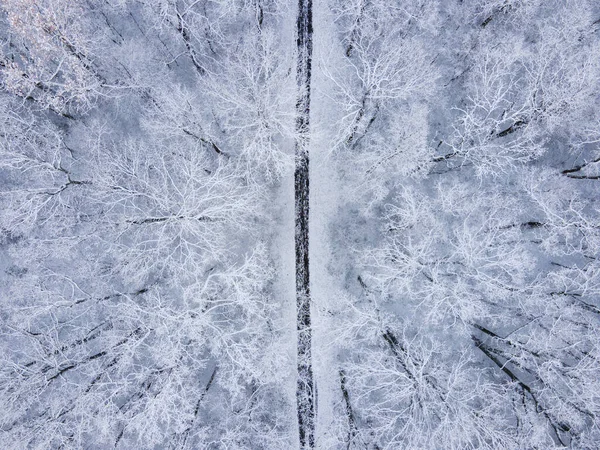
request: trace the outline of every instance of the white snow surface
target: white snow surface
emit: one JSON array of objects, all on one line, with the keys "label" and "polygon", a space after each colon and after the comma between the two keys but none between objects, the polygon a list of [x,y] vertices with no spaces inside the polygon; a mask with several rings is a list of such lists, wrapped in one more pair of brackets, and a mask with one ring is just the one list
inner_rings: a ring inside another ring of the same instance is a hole
[{"label": "white snow surface", "polygon": [[337,29],[326,24],[333,24],[333,15],[325,2],[315,2],[313,8],[314,35],[311,114],[310,177],[311,182],[309,231],[310,235],[311,290],[313,306],[313,359],[314,371],[317,388],[317,411],[316,434],[317,448],[331,448],[337,441],[333,439],[334,405],[342,400],[336,360],[336,348],[331,344],[329,306],[332,299],[341,294],[343,281],[333,276],[330,267],[335,263],[332,259],[330,225],[336,222],[335,218],[343,199],[342,185],[333,155],[331,141],[334,136],[339,113],[334,101],[330,96],[332,89],[331,82],[325,75],[323,68],[327,66],[334,66],[343,53],[339,48],[339,40],[333,34]]}]

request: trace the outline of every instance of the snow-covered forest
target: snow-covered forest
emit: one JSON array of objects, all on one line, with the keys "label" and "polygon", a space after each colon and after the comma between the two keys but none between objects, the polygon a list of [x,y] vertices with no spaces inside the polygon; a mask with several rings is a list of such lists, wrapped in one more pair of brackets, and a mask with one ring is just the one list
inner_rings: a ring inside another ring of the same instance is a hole
[{"label": "snow-covered forest", "polygon": [[0,0],[0,448],[5,449],[536,449],[598,449],[600,440],[600,4],[592,0],[9,0]]}]

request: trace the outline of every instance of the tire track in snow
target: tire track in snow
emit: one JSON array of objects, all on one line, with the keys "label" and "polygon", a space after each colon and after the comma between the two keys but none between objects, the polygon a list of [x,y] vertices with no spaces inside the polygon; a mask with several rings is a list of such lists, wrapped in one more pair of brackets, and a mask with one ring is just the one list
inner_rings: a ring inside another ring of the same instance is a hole
[{"label": "tire track in snow", "polygon": [[315,444],[315,394],[316,390],[313,377],[312,356],[311,302],[310,291],[309,261],[309,127],[312,54],[312,0],[299,0],[297,23],[297,49],[298,53],[297,68],[298,98],[296,106],[297,112],[296,126],[295,167],[294,179],[295,185],[295,238],[297,329],[298,333],[297,352],[297,363],[298,375],[296,395],[300,445],[304,449],[313,449]]}]

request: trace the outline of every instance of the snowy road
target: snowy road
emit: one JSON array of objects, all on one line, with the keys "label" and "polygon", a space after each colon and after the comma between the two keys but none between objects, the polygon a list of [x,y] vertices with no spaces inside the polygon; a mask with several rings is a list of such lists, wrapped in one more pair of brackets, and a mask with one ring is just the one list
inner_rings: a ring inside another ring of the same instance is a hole
[{"label": "snowy road", "polygon": [[297,355],[298,377],[296,393],[300,444],[301,448],[315,448],[315,386],[313,377],[312,356],[311,302],[310,293],[309,260],[309,128],[312,47],[312,0],[300,0],[297,21],[297,49],[298,53],[297,72],[298,94],[296,128],[297,133],[295,153],[295,238],[297,322],[298,340]]}]

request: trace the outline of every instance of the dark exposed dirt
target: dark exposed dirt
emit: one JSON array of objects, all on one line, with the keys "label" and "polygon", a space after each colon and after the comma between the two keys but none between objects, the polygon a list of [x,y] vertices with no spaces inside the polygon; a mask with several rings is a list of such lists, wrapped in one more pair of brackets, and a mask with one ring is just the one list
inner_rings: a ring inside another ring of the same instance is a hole
[{"label": "dark exposed dirt", "polygon": [[313,376],[311,345],[312,341],[311,320],[311,307],[309,267],[309,154],[308,150],[309,140],[310,92],[312,55],[312,0],[299,0],[299,6],[297,22],[297,48],[298,52],[297,71],[297,79],[299,94],[296,106],[297,110],[296,128],[297,134],[295,153],[295,241],[296,275],[297,326],[298,336],[297,359],[298,362],[297,405],[300,444],[302,448],[315,448],[315,386]]}]

